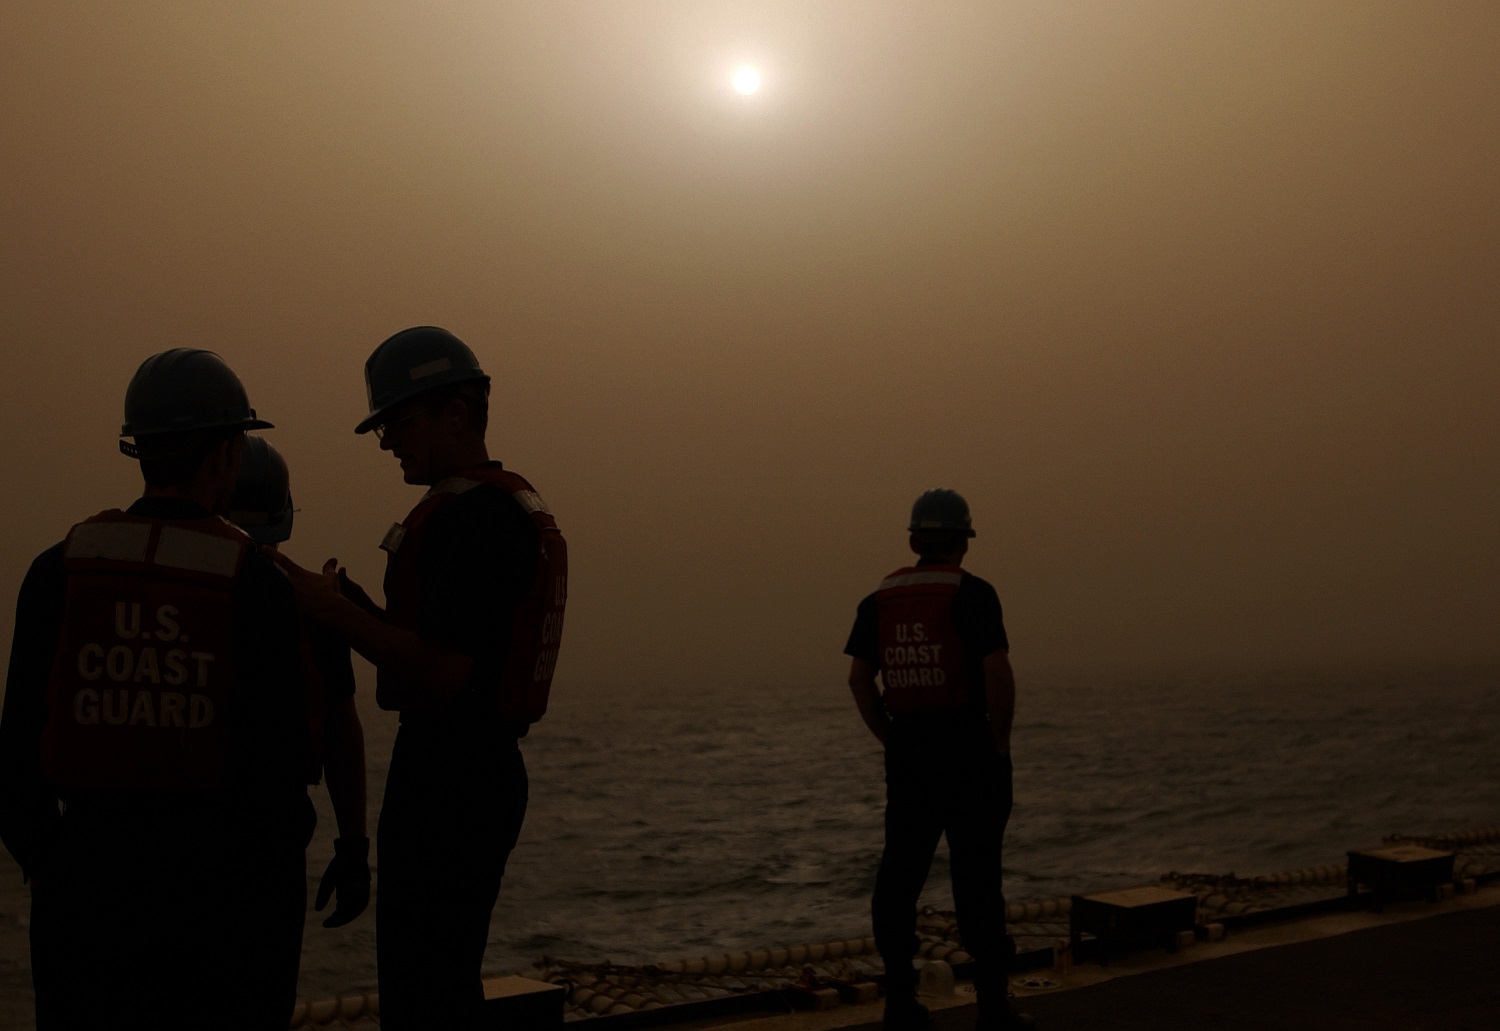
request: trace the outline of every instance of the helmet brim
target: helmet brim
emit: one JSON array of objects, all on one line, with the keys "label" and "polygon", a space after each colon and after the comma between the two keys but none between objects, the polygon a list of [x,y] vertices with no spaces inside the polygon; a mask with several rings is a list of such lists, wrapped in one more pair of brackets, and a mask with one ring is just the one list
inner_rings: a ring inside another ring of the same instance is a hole
[{"label": "helmet brim", "polygon": [[169,434],[214,429],[236,429],[245,431],[274,428],[274,424],[262,419],[252,417],[247,419],[224,423],[196,423],[181,427],[171,426],[141,431],[137,431],[128,423],[122,426],[119,436],[135,438],[155,437]]},{"label": "helmet brim", "polygon": [[446,387],[469,382],[479,382],[489,386],[492,377],[480,371],[459,369],[445,375],[432,378],[418,387],[407,392],[399,393],[392,397],[377,410],[372,412],[354,428],[355,435],[360,435],[370,432],[384,421],[390,412],[406,402]]}]

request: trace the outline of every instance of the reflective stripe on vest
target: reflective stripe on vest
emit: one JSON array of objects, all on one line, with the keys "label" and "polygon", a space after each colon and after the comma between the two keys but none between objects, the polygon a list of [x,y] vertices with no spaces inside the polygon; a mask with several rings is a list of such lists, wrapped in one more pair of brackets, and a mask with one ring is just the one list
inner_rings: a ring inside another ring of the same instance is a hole
[{"label": "reflective stripe on vest", "polygon": [[135,564],[158,567],[167,572],[186,572],[226,580],[234,578],[246,549],[241,535],[221,520],[212,523],[213,530],[201,530],[173,524],[130,518],[117,511],[109,511],[77,525],[70,531],[64,546],[64,561],[74,563],[95,560],[105,563]]},{"label": "reflective stripe on vest", "polygon": [[900,572],[884,579],[877,590],[886,590],[894,588],[921,585],[944,585],[956,587],[962,582],[962,573],[926,571],[919,570],[909,573]]},{"label": "reflective stripe on vest", "polygon": [[528,514],[539,513],[551,515],[550,510],[541,496],[533,490],[523,490],[512,493],[512,496]]},{"label": "reflective stripe on vest", "polygon": [[87,522],[77,525],[68,536],[64,549],[64,559],[86,559],[93,558],[123,562],[146,562],[152,527],[149,523],[111,521],[107,522]]},{"label": "reflective stripe on vest", "polygon": [[155,563],[164,568],[209,574],[215,576],[229,578],[235,574],[244,549],[238,542],[224,537],[174,526],[164,526],[161,531],[155,554]]},{"label": "reflective stripe on vest", "polygon": [[[423,499],[439,494],[461,495],[486,481],[460,476],[454,476],[441,481],[430,488]],[[552,514],[544,499],[529,485],[521,489],[510,491],[511,495],[528,515],[533,513]],[[518,476],[512,474],[518,480],[522,479]]]}]

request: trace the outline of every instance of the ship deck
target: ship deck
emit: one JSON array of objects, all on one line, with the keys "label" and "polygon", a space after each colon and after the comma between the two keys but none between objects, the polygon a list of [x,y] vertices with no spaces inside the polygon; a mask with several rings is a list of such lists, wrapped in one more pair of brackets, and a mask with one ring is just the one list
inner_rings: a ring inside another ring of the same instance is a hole
[{"label": "ship deck", "polygon": [[[1350,911],[1265,923],[1172,953],[1160,948],[1112,957],[1110,964],[1078,963],[1069,970],[1047,968],[1013,978],[1017,1009],[1032,1014],[1040,1031],[1107,1029],[1114,1031],[1234,1031],[1271,1028],[1328,1031],[1491,1031],[1500,1026],[1500,980],[1494,976],[1500,953],[1500,887],[1488,887],[1435,904],[1420,899],[1388,906],[1382,912]],[[733,1031],[874,1031],[881,1025],[879,1002],[735,1022]],[[934,1010],[933,1031],[966,1031],[974,1025],[973,989],[960,981],[951,997],[925,999]]]}]

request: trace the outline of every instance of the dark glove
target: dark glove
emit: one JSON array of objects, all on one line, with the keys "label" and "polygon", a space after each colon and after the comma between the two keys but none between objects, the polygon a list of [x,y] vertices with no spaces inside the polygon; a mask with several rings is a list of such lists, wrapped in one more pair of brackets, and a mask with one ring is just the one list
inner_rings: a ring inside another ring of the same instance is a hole
[{"label": "dark glove", "polygon": [[333,913],[322,923],[325,928],[339,927],[349,923],[358,917],[367,906],[370,898],[371,877],[368,859],[369,838],[340,838],[334,840],[335,854],[321,879],[315,901],[315,910],[321,912],[336,893],[337,900]]}]

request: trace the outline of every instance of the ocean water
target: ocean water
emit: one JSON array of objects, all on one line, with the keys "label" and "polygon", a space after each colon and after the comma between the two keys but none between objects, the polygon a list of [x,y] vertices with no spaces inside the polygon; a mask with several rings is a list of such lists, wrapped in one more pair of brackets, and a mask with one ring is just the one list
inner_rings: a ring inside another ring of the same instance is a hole
[{"label": "ocean water", "polygon": [[[1016,805],[1006,839],[1005,884],[1011,902],[1151,882],[1167,871],[1258,874],[1341,862],[1347,849],[1376,844],[1390,833],[1428,833],[1500,824],[1500,670],[1029,676],[1021,666],[1014,742]],[[538,957],[638,963],[867,934],[868,898],[881,845],[883,789],[880,748],[863,726],[842,683],[815,686],[622,695],[560,691],[548,716],[523,743],[531,778],[531,806],[493,918],[486,970],[497,974],[526,970]],[[373,912],[349,927],[328,931],[309,913],[300,992],[305,999],[375,989]],[[7,856],[0,870],[0,1019],[26,1027],[25,891]],[[391,717],[363,708],[368,741],[372,829],[395,727]],[[316,792],[321,825],[309,853],[310,893],[331,852],[332,818],[323,791]],[[923,902],[948,908],[947,866],[940,851]]]},{"label": "ocean water", "polygon": [[[1500,823],[1500,670],[1028,677],[1022,667],[1014,739],[1016,804],[1006,841],[1005,881],[1008,900],[1025,901],[1153,881],[1169,870],[1250,875],[1342,862],[1346,850],[1379,843],[1386,834],[1439,832]],[[486,968],[496,974],[526,969],[539,957],[639,963],[868,934],[868,900],[882,843],[883,777],[880,748],[864,728],[842,683],[828,685],[599,698],[559,694],[549,715],[523,744],[533,787],[530,810],[493,919]],[[309,924],[302,991],[305,998],[373,984],[368,922],[350,937]],[[923,902],[950,908],[946,856],[940,851]],[[371,727],[371,781],[383,778],[383,724]]]}]

